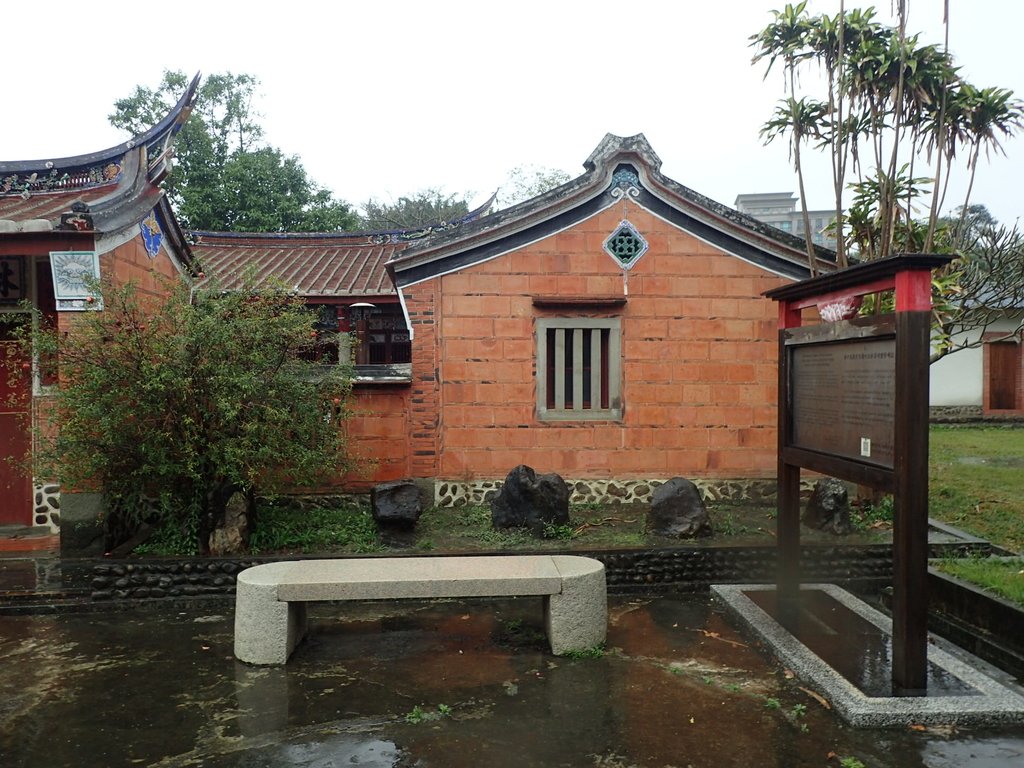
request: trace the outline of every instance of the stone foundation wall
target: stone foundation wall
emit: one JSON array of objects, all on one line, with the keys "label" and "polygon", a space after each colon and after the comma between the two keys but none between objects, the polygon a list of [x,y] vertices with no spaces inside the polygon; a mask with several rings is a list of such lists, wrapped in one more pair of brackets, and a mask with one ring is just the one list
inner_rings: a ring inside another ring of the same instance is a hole
[{"label": "stone foundation wall", "polygon": [[1019,425],[1024,423],[1024,416],[1014,412],[985,412],[981,406],[931,406],[929,412],[930,422],[941,424],[968,424],[983,423]]},{"label": "stone foundation wall", "polygon": [[33,507],[33,526],[38,527],[47,527],[53,533],[58,533],[60,529],[60,486],[52,483],[38,483],[34,484]]},{"label": "stone foundation wall", "polygon": [[931,406],[929,410],[930,421],[937,423],[942,423],[970,421],[976,421],[981,420],[983,413],[981,406]]},{"label": "stone foundation wall", "polygon": [[[571,554],[592,557],[605,564],[609,591],[621,593],[664,590],[705,591],[711,583],[741,583],[774,581],[777,550],[773,547],[700,548],[696,547],[675,547],[661,549],[588,552],[573,550]],[[140,561],[120,563],[98,563],[92,568],[91,601],[146,600],[209,596],[232,596],[235,591],[237,574],[246,568],[274,560],[263,558],[241,559]],[[892,582],[891,546],[866,546],[803,547],[800,563],[805,580],[833,582],[857,587],[880,588]]]},{"label": "stone foundation wall", "polygon": [[[570,504],[648,504],[654,490],[668,479],[618,480],[567,480],[571,492]],[[770,504],[776,500],[777,484],[775,480],[757,479],[692,479],[706,502],[722,501],[737,502],[747,501]],[[475,480],[466,482],[452,481],[435,481],[434,504],[439,507],[455,507],[486,504],[501,490],[503,480]],[[813,489],[813,480],[802,480],[801,491],[808,493]]]}]

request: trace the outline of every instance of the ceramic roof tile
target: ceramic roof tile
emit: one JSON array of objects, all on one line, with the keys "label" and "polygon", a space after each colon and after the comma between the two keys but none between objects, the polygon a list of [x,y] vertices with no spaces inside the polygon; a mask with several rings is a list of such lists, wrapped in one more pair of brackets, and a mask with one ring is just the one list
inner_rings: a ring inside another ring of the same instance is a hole
[{"label": "ceramic roof tile", "polygon": [[241,287],[246,275],[250,274],[257,285],[276,279],[307,296],[363,296],[395,294],[395,289],[384,265],[408,244],[403,242],[378,242],[381,238],[365,234],[260,235],[254,234],[200,233],[192,247],[193,255],[209,279],[216,280],[225,290]]}]

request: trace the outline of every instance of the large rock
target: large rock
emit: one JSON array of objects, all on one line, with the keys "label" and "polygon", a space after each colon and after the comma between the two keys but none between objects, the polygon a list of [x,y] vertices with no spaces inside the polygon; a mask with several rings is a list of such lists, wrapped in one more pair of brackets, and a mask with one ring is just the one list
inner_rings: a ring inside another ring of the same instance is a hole
[{"label": "large rock", "polygon": [[647,518],[647,531],[655,535],[676,538],[693,538],[712,534],[710,517],[707,512],[699,490],[691,481],[681,477],[675,477],[660,486],[653,492]]},{"label": "large rock", "polygon": [[61,499],[62,515],[60,534],[61,557],[90,557],[103,555],[106,550],[104,519],[108,514],[103,494],[64,492]]},{"label": "large rock", "polygon": [[408,529],[414,527],[423,511],[422,497],[418,485],[411,481],[392,481],[375,485],[371,491],[371,507],[374,520],[381,526]]},{"label": "large rock", "polygon": [[823,478],[816,483],[804,511],[802,522],[809,527],[845,536],[852,531],[848,490],[843,482],[834,478]]},{"label": "large rock", "polygon": [[246,551],[249,539],[250,529],[249,523],[252,500],[248,495],[242,492],[234,492],[226,504],[224,522],[222,526],[215,529],[211,532],[209,540],[209,555],[218,556],[240,554]]},{"label": "large rock", "polygon": [[554,473],[537,475],[533,469],[525,465],[519,465],[509,472],[499,493],[491,500],[492,526],[498,528],[526,527],[536,534],[542,534],[546,525],[564,525],[569,523],[569,487],[561,477]]}]

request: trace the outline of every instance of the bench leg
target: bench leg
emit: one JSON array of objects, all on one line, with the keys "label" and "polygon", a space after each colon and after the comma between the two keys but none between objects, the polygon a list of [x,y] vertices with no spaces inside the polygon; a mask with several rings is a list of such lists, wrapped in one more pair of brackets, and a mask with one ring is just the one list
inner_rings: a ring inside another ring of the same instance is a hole
[{"label": "bench leg", "polygon": [[545,601],[545,625],[553,655],[564,655],[573,651],[583,651],[602,644],[606,641],[608,616],[605,572],[603,566],[591,560],[582,567],[578,567],[583,558],[568,556],[553,556],[562,578],[562,593],[550,595]]},{"label": "bench leg", "polygon": [[286,663],[291,653],[306,634],[306,606],[303,602],[290,603],[277,600],[277,585],[246,584],[239,581],[236,592],[234,655],[243,662],[259,665],[282,665]]}]

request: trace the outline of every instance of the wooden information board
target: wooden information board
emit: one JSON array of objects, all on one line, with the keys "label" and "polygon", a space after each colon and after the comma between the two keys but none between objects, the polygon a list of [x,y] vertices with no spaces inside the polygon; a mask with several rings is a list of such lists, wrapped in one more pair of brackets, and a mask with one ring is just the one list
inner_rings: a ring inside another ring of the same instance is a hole
[{"label": "wooden information board", "polygon": [[[779,302],[778,541],[778,594],[781,605],[797,610],[800,586],[800,470],[810,470],[893,494],[895,510],[893,533],[892,683],[896,695],[921,695],[927,683],[928,444],[928,400],[932,270],[948,263],[952,257],[932,254],[900,254],[768,291],[765,295]],[[849,304],[852,298],[892,291],[894,312],[805,325],[803,311],[823,307]]]},{"label": "wooden information board", "polygon": [[803,345],[792,348],[790,368],[792,405],[792,446],[827,453],[889,468],[893,467],[896,341],[890,337],[871,340],[855,340]]}]

